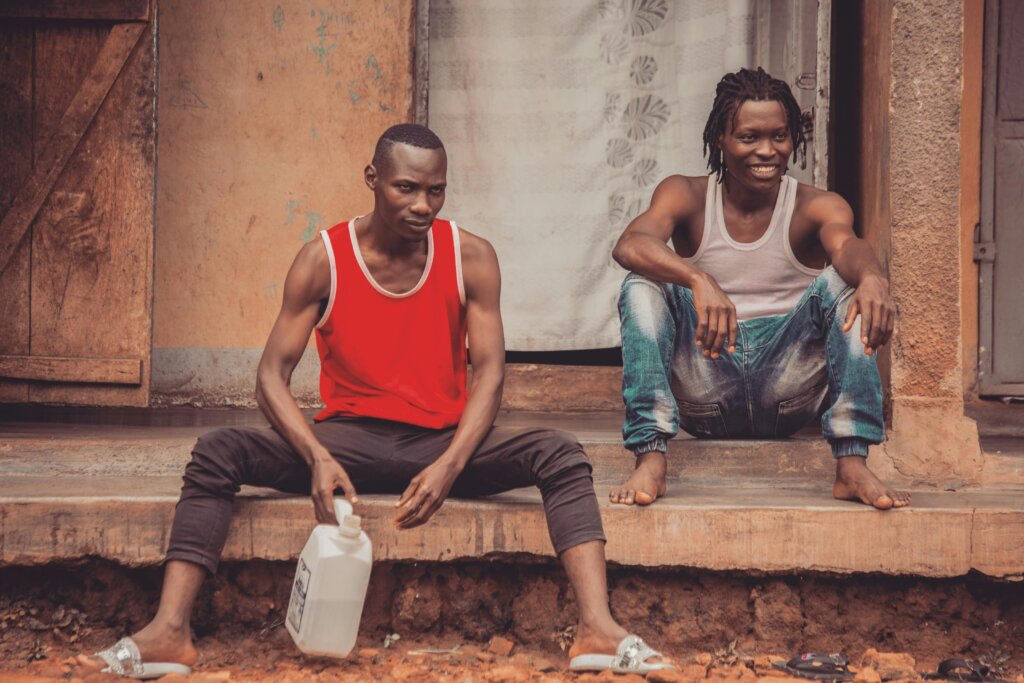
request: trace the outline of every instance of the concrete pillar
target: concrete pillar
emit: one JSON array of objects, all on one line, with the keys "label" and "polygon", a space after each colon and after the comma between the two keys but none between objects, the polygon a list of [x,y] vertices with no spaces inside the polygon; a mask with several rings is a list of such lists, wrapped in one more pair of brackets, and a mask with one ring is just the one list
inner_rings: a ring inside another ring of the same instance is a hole
[{"label": "concrete pillar", "polygon": [[[891,428],[888,441],[874,455],[874,460],[903,480],[949,487],[979,481],[982,457],[975,423],[964,416],[961,327],[960,170],[960,114],[963,71],[963,0],[892,0],[887,33],[891,62],[887,112],[888,148],[880,155],[887,164],[890,227],[887,252],[891,287],[899,312],[890,358]],[[878,173],[878,168],[863,167],[863,174]]]}]

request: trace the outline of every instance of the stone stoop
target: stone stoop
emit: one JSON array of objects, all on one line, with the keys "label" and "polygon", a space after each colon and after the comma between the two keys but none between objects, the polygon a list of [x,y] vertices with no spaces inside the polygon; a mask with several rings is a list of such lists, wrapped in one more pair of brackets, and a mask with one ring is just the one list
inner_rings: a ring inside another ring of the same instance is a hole
[{"label": "stone stoop", "polygon": [[[952,492],[917,491],[912,509],[884,512],[831,498],[832,459],[826,446],[814,435],[779,441],[700,441],[681,437],[671,441],[669,494],[651,508],[613,506],[607,500],[609,489],[629,475],[633,458],[621,448],[618,413],[502,413],[498,424],[560,428],[577,434],[592,459],[611,561],[630,566],[781,572],[872,572],[929,576],[959,576],[973,570],[995,577],[1024,577],[1024,494],[995,486]],[[34,565],[96,556],[130,565],[146,565],[161,561],[184,466],[196,437],[217,423],[259,424],[259,414],[221,413],[215,420],[208,415],[155,426],[0,422],[0,565]],[[511,561],[552,554],[538,492],[524,489],[480,500],[448,500],[427,526],[400,533],[391,524],[396,496],[366,496],[360,508],[378,560],[437,561],[489,557]],[[309,500],[251,488],[239,496],[224,559],[294,560],[314,523]]]}]

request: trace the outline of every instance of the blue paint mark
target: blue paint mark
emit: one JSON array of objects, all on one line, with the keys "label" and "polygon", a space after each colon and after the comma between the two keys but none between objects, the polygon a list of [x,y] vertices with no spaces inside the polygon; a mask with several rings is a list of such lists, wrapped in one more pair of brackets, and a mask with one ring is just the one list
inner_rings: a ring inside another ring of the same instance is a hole
[{"label": "blue paint mark", "polygon": [[360,95],[354,91],[350,89],[348,93],[349,98],[352,104],[357,104],[361,99]]},{"label": "blue paint mark", "polygon": [[318,232],[323,220],[321,215],[317,212],[309,211],[304,211],[307,221],[307,225],[301,236],[303,242],[310,242]]},{"label": "blue paint mark", "polygon": [[395,111],[393,107],[382,102],[379,102],[378,105],[380,110],[384,112],[391,112]]},{"label": "blue paint mark", "polygon": [[315,126],[311,126],[310,130],[311,140],[316,141],[318,137],[318,132]]},{"label": "blue paint mark", "polygon": [[291,199],[286,202],[285,206],[287,215],[286,216],[285,225],[290,224],[295,217],[296,211],[300,206],[300,202],[293,199]]},{"label": "blue paint mark", "polygon": [[372,53],[368,58],[364,69],[368,72],[372,72],[374,81],[378,81],[382,80],[383,76],[382,70],[374,55]]},{"label": "blue paint mark", "polygon": [[279,5],[275,7],[272,16],[272,22],[275,28],[280,32],[283,28],[285,18],[283,8]]},{"label": "blue paint mark", "polygon": [[263,289],[264,295],[266,298],[275,299],[277,298],[278,287],[278,283],[271,283],[264,286]]}]

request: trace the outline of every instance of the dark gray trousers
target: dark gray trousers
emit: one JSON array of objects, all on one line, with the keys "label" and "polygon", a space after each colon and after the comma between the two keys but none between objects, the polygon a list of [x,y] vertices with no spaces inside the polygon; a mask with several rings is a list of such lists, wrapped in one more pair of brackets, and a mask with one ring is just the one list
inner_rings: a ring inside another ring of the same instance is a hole
[{"label": "dark gray trousers", "polygon": [[[198,564],[215,573],[227,535],[233,500],[241,485],[268,487],[289,493],[310,495],[311,474],[308,466],[272,428],[222,428],[200,436],[185,471],[182,493],[175,512],[166,560],[182,560]],[[474,498],[534,485],[540,489],[552,544],[557,553],[590,540],[605,540],[591,473],[591,465],[578,441],[567,433],[555,430],[493,427],[454,483],[450,496]],[[311,426],[316,437],[345,469],[358,493],[402,493],[412,478],[444,452],[454,436],[455,428],[437,430],[377,419],[336,417]]]}]

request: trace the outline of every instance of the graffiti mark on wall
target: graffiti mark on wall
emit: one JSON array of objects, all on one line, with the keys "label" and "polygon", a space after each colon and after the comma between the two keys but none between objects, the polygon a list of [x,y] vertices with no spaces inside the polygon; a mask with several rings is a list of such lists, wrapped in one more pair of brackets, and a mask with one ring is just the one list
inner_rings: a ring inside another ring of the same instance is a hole
[{"label": "graffiti mark on wall", "polygon": [[316,236],[323,224],[323,219],[321,214],[311,208],[308,195],[304,194],[300,200],[290,199],[286,201],[285,206],[286,215],[284,225],[289,226],[296,222],[300,215],[306,220],[299,238],[304,242],[308,242]]},{"label": "graffiti mark on wall", "polygon": [[318,22],[315,29],[316,41],[311,48],[312,52],[316,55],[319,64],[324,70],[324,74],[329,76],[332,71],[332,62],[331,55],[338,49],[337,40],[338,34],[333,30],[336,25],[352,26],[355,22],[351,15],[323,10],[311,9],[310,17]]},{"label": "graffiti mark on wall", "polygon": [[280,32],[283,28],[285,17],[284,12],[282,7],[278,4],[273,11],[272,18],[272,22],[275,28]]},{"label": "graffiti mark on wall", "polygon": [[170,105],[179,108],[206,109],[209,107],[200,96],[189,81],[184,80],[180,80],[176,85],[170,98]]}]

